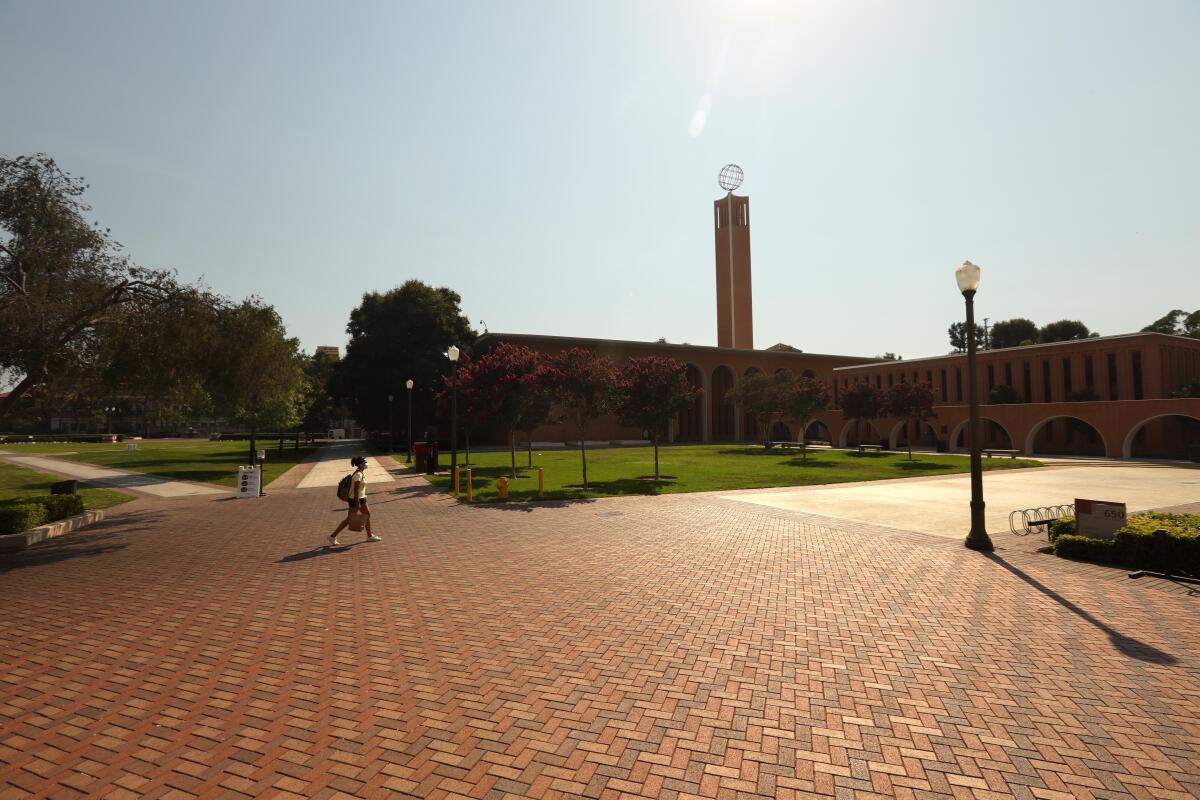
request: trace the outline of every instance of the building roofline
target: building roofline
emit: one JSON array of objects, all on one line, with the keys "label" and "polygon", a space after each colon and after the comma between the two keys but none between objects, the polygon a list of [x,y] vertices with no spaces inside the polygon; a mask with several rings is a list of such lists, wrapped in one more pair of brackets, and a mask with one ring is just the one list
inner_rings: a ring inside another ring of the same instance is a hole
[{"label": "building roofline", "polygon": [[[1158,337],[1200,345],[1200,340],[1189,337],[1155,332],[1138,332],[1053,342],[978,351],[978,356],[1029,351],[1048,348],[1076,345],[1093,342],[1102,342],[1143,337]],[[834,371],[872,367],[891,366],[913,364],[952,358],[966,358],[967,352],[955,352],[947,354],[895,361],[880,361],[836,367]]]},{"label": "building roofline", "polygon": [[477,342],[484,342],[491,339],[500,340],[525,340],[575,342],[586,344],[630,345],[644,347],[657,347],[671,349],[685,348],[709,352],[754,354],[779,357],[801,358],[806,357],[822,359],[844,359],[861,360],[867,364],[868,357],[816,353],[750,349],[744,348],[733,348],[665,342],[649,342],[630,340],[602,339],[598,338],[498,332],[486,332],[478,337]]}]

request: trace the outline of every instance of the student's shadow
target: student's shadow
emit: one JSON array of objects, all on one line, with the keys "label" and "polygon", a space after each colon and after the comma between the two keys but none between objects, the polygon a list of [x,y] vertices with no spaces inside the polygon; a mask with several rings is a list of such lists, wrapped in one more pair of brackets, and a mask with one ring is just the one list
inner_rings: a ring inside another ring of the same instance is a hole
[{"label": "student's shadow", "polygon": [[308,550],[295,553],[283,557],[275,563],[289,563],[302,561],[321,556],[347,552],[352,548],[359,545],[368,543],[365,541],[355,541],[357,542],[344,543],[337,545],[321,545]]}]

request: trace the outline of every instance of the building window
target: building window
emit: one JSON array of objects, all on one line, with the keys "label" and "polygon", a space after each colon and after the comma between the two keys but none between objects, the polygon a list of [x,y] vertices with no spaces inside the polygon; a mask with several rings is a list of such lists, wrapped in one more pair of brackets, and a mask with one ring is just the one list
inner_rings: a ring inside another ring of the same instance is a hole
[{"label": "building window", "polygon": [[878,374],[875,377],[876,388],[881,388],[882,384],[882,376]]},{"label": "building window", "polygon": [[956,401],[960,403],[963,399],[962,372],[961,367],[956,367],[955,374],[956,372]]},{"label": "building window", "polygon": [[940,371],[941,395],[941,399],[944,403],[948,401],[948,391],[947,370],[943,368]]},{"label": "building window", "polygon": [[1132,353],[1133,380],[1134,400],[1143,400],[1142,362],[1140,351]]},{"label": "building window", "polygon": [[894,377],[893,375],[889,373],[888,378],[888,386],[892,388],[894,381]]},{"label": "building window", "polygon": [[932,370],[927,370],[926,375],[926,383],[931,389],[933,385],[933,375]]},{"label": "building window", "polygon": [[1118,386],[1117,363],[1117,358],[1115,353],[1109,353],[1106,357],[1107,363],[1109,400],[1118,400]]},{"label": "building window", "polygon": [[990,392],[995,385],[995,376],[994,365],[990,364],[987,367],[987,381],[988,391]]},{"label": "building window", "polygon": [[1042,360],[1042,375],[1044,394],[1044,402],[1048,403],[1052,401],[1051,373],[1049,360]]},{"label": "building window", "polygon": [[1014,386],[1013,380],[1012,363],[1005,363],[1005,383],[1010,386]]},{"label": "building window", "polygon": [[1026,403],[1032,402],[1032,390],[1031,367],[1029,362],[1024,362],[1022,366],[1024,397]]},{"label": "building window", "polygon": [[1089,355],[1085,357],[1084,367],[1085,365],[1085,387],[1089,388],[1089,389],[1094,387],[1094,372],[1093,357]]},{"label": "building window", "polygon": [[1071,363],[1069,358],[1064,358],[1062,363],[1063,373],[1064,399],[1069,400],[1073,389],[1072,384]]}]

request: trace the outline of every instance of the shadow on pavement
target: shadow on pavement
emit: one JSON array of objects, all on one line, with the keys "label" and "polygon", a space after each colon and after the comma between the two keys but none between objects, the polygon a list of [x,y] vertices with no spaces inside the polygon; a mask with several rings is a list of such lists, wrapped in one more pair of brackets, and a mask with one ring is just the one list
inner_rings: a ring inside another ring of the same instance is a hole
[{"label": "shadow on pavement", "polygon": [[357,546],[370,543],[365,540],[345,543],[334,546],[326,544],[317,546],[305,551],[302,551],[284,556],[275,563],[289,563],[300,562],[324,555],[329,555],[347,552]]},{"label": "shadow on pavement", "polygon": [[1179,663],[1177,658],[1150,645],[1128,636],[1112,628],[1086,611],[993,552],[984,554],[985,556],[1078,616],[1107,634],[1113,647],[1123,654],[1139,660],[1157,664],[1168,665]]},{"label": "shadow on pavement", "polygon": [[72,559],[94,557],[121,550],[129,545],[124,535],[153,529],[155,520],[162,516],[160,512],[150,511],[122,512],[118,517],[104,520],[84,530],[70,533],[4,556],[0,556],[0,574],[17,569],[42,566]]}]

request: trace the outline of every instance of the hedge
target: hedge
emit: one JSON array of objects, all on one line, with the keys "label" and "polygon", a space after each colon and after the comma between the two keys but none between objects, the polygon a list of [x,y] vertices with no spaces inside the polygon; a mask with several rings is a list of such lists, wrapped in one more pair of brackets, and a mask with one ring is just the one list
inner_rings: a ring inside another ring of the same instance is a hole
[{"label": "hedge", "polygon": [[19,533],[44,524],[47,520],[47,508],[39,502],[14,502],[0,505],[0,534]]},{"label": "hedge", "polygon": [[0,502],[0,534],[19,533],[41,525],[83,513],[84,505],[82,497],[75,495],[50,495],[44,496],[14,498]]},{"label": "hedge", "polygon": [[1166,573],[1200,576],[1200,515],[1168,514],[1154,511],[1130,515],[1125,526],[1118,530],[1113,539],[1101,539],[1075,535],[1075,521],[1073,517],[1064,517],[1051,525],[1050,537],[1054,544],[1055,554],[1063,557]]}]

